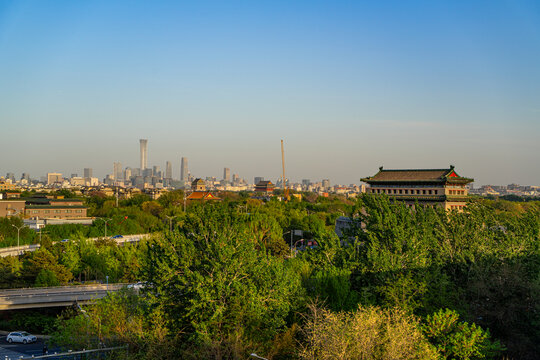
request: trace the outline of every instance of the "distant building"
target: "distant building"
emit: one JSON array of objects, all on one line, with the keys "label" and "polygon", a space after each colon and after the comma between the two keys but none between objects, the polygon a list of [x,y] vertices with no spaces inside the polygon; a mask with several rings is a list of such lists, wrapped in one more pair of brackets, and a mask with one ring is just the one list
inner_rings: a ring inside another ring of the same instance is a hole
[{"label": "distant building", "polygon": [[330,180],[328,179],[323,179],[322,182],[322,188],[327,189],[331,188],[330,187]]},{"label": "distant building", "polygon": [[83,201],[79,199],[52,199],[45,196],[37,196],[29,198],[22,198],[15,200],[0,200],[0,217],[18,216],[22,216],[26,218],[54,218],[58,219],[75,218],[85,218],[87,215],[87,208],[83,205]]},{"label": "distant building", "polygon": [[228,182],[230,182],[230,169],[228,168],[224,168],[224,172],[223,179],[224,180]]},{"label": "distant building", "polygon": [[459,176],[454,169],[453,165],[446,169],[418,169],[396,170],[386,170],[380,167],[378,173],[373,176],[360,179],[370,185],[370,187],[367,192],[377,194],[386,194],[391,197],[404,202],[409,206],[414,206],[415,202],[423,205],[432,206],[440,206],[447,210],[456,210],[461,211],[465,207],[468,193],[466,185],[474,180],[471,178],[467,178]]},{"label": "distant building", "polygon": [[140,169],[143,170],[147,169],[147,144],[148,140],[146,139],[140,139]]},{"label": "distant building", "polygon": [[172,179],[172,163],[169,161],[166,162],[165,178],[168,179]]},{"label": "distant building", "polygon": [[185,184],[188,180],[188,158],[186,157],[182,157],[181,160],[181,175],[180,180],[184,182]]},{"label": "distant building", "polygon": [[188,200],[219,200],[221,199],[214,195],[209,191],[194,191],[185,199]]},{"label": "distant building", "polygon": [[47,173],[47,185],[51,185],[55,183],[60,183],[63,181],[62,174],[60,173]]},{"label": "distant building", "polygon": [[0,217],[8,217],[20,215],[24,215],[25,204],[25,200],[13,199],[9,199],[7,200],[0,200]]},{"label": "distant building", "polygon": [[114,162],[113,165],[113,174],[114,180],[118,181],[116,182],[123,180],[123,177],[122,166],[120,162]]},{"label": "distant building", "polygon": [[1,181],[0,179],[0,191],[11,190],[15,189],[16,186],[13,184],[9,182]]},{"label": "distant building", "polygon": [[126,181],[131,179],[132,175],[132,169],[130,167],[126,167],[128,168],[125,168],[124,173],[124,178]]},{"label": "distant building", "polygon": [[255,185],[262,181],[264,181],[264,177],[254,177],[254,183]]},{"label": "distant building", "polygon": [[191,187],[193,191],[205,191],[206,189],[206,185],[203,179],[197,178],[192,182]]},{"label": "distant building", "polygon": [[260,193],[269,194],[273,193],[275,186],[271,181],[266,181],[262,180],[264,181],[259,181],[259,182],[255,184],[255,191]]},{"label": "distant building", "polygon": [[191,186],[193,191],[186,199],[187,200],[220,200],[219,198],[214,195],[209,191],[206,191],[206,186],[205,181],[199,178],[197,178],[192,182]]},{"label": "distant building", "polygon": [[84,168],[84,178],[88,178],[86,179],[93,177],[93,169],[91,168]]},{"label": "distant building", "polygon": [[73,186],[85,186],[86,183],[84,178],[82,177],[72,177],[70,180],[70,185]]}]

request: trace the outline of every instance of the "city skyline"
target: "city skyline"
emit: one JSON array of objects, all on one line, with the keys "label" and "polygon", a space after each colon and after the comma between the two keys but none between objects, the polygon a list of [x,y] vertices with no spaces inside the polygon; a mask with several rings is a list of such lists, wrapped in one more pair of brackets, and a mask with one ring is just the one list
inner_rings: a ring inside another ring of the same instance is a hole
[{"label": "city skyline", "polygon": [[[4,173],[13,174],[17,180],[24,176],[28,176],[33,179],[38,180],[44,177],[46,178],[48,173],[59,173],[65,178],[69,178],[71,173],[83,177],[95,177],[101,180],[110,175],[114,178],[119,179],[116,175],[122,173],[127,169],[142,169],[133,163],[139,162],[139,166],[144,163],[147,169],[157,168],[159,172],[161,162],[155,162],[147,160],[148,156],[148,139],[139,139],[138,160],[132,162],[114,161],[107,167],[98,167],[98,173],[94,167],[86,167],[58,170],[58,167],[47,170],[43,173],[36,172],[31,169],[22,170],[19,177],[19,172],[8,169],[2,169],[3,173],[0,173],[0,177],[5,177]],[[185,180],[182,176],[182,168],[185,163],[186,177],[187,180],[187,174],[195,178],[208,178],[212,177],[226,180],[226,173],[230,176],[233,172],[250,183],[250,179],[259,178],[276,182],[281,178],[281,173],[265,176],[258,174],[251,176],[247,176],[237,171],[233,168],[222,167],[209,174],[194,174],[188,165],[189,157],[178,157],[178,161],[168,160],[163,160],[163,178],[167,178],[168,171],[170,170],[172,175],[172,179],[179,180]],[[299,177],[293,177],[287,176],[288,181],[295,183],[301,183],[307,179],[313,182],[320,182],[329,181],[332,185],[337,184],[346,185],[355,184],[357,185],[362,183],[359,177],[356,181],[348,182],[339,182],[328,176],[330,174],[324,174],[320,177],[314,177],[304,176],[300,174]],[[534,183],[522,183],[515,181],[510,181],[506,183],[486,182],[479,183],[476,179],[472,186],[489,185],[493,185],[500,186],[510,184],[516,184],[538,186],[540,182]],[[420,168],[446,168],[448,165],[441,164],[439,167],[435,166],[429,167],[417,167]],[[384,166],[384,168],[391,169],[406,169],[403,167],[394,167]],[[280,166],[278,170],[282,170]]]},{"label": "city skyline", "polygon": [[355,184],[378,168],[443,168],[451,164],[475,179],[475,184],[539,184],[540,167],[536,165],[540,147],[540,3],[532,1],[513,2],[437,3],[391,1],[384,3],[316,2],[274,3],[211,2],[187,4],[166,1],[157,3],[107,2],[79,3],[43,2],[5,1],[0,4],[0,118],[4,135],[2,143],[7,155],[0,158],[0,175],[28,173],[34,178],[50,172],[79,173],[87,166],[100,178],[112,172],[113,162],[136,168],[140,161],[136,139],[148,139],[147,163],[164,169],[171,160],[174,177],[178,177],[181,157],[189,158],[191,174],[221,178],[225,167],[244,178],[278,179],[281,172],[280,139],[285,139],[286,175],[293,180],[330,178],[332,183]]}]

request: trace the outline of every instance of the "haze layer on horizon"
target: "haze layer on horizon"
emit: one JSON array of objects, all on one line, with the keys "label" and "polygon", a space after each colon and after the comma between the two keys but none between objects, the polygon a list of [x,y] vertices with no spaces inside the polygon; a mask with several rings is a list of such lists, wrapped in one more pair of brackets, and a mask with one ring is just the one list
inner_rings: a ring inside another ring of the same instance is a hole
[{"label": "haze layer on horizon", "polygon": [[360,183],[358,178],[373,175],[382,164],[386,168],[442,168],[453,164],[460,175],[476,178],[475,184],[505,184],[513,182],[540,186],[540,1],[371,2],[267,1],[240,2],[52,1],[4,1],[0,3],[0,117],[3,153],[0,159],[0,174],[28,172],[35,179],[51,170],[69,174],[90,166],[99,177],[112,172],[113,161],[138,168],[140,138],[148,138],[148,163],[165,168],[165,161],[172,161],[175,177],[179,176],[181,156],[187,157],[192,175],[221,177],[224,166],[250,181],[257,175],[274,181],[281,173],[280,138],[285,140],[287,176],[293,180],[329,178],[332,183]]}]

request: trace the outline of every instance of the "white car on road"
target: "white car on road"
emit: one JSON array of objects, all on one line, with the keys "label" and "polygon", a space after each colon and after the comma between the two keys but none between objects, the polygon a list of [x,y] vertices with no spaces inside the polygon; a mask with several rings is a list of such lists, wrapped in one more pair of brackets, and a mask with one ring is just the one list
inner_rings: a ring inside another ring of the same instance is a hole
[{"label": "white car on road", "polygon": [[7,342],[11,343],[13,342],[17,342],[25,344],[35,342],[37,341],[37,337],[28,333],[24,331],[19,331],[15,332],[12,332],[8,334],[6,338]]}]

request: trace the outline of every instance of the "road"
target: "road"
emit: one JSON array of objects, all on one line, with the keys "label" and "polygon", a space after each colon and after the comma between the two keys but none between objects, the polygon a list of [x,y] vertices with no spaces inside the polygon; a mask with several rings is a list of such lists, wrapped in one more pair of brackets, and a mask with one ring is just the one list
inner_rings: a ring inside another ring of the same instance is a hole
[{"label": "road", "polygon": [[[12,247],[0,248],[0,257],[15,256],[25,252],[36,251],[40,246],[39,244],[33,244],[31,245],[23,245],[18,247],[16,246]],[[114,239],[118,244],[128,243],[133,242],[137,242],[146,237],[150,237],[150,234],[136,234],[134,235],[124,235],[122,238]],[[91,241],[95,241],[102,238],[88,238],[87,240]]]},{"label": "road", "polygon": [[[12,360],[17,359],[22,356],[23,357],[43,355],[43,346],[44,344],[43,339],[38,338],[37,343],[28,344],[24,344],[14,343],[10,344],[6,341],[6,337],[2,336],[0,342],[0,360],[10,359]],[[60,348],[49,348],[49,354],[56,352],[60,352]]]},{"label": "road", "polygon": [[94,284],[92,285],[64,286],[59,287],[37,288],[8,289],[0,290],[0,310],[36,308],[63,306],[70,306],[76,301],[79,303],[91,302],[104,297],[110,292],[117,291],[122,288],[128,286],[128,284]]}]

